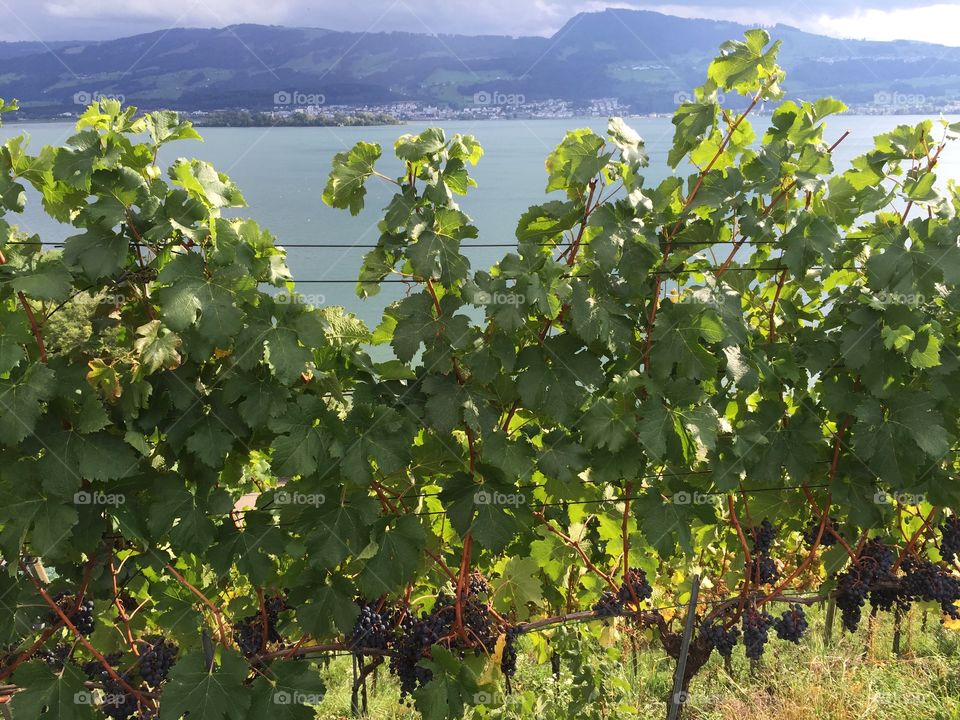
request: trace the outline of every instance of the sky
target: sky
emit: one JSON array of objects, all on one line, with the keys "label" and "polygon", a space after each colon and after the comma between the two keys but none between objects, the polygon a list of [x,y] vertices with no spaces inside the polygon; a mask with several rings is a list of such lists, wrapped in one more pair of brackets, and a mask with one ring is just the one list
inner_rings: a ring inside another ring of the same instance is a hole
[{"label": "sky", "polygon": [[[0,40],[93,40],[114,38],[173,27],[219,27],[242,22],[361,31],[405,30],[414,32],[525,35],[551,35],[576,13],[614,7],[654,10],[680,16],[720,19],[718,0],[670,0],[663,2],[644,0],[135,0],[0,0]],[[931,0],[794,0],[787,2],[748,0],[723,0],[722,19],[749,24],[787,23],[815,33],[858,39],[911,39],[960,46],[960,2],[935,2]]]}]

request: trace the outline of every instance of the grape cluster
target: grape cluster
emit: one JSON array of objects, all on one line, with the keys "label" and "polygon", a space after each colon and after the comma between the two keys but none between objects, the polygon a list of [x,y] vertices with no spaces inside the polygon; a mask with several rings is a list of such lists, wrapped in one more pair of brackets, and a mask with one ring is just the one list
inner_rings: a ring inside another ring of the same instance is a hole
[{"label": "grape cluster", "polygon": [[938,566],[926,560],[919,561],[909,557],[903,562],[904,576],[902,584],[904,592],[909,598],[940,603],[942,612],[955,619],[960,619],[960,610],[955,604],[960,598],[960,580],[944,571]]},{"label": "grape cluster", "polygon": [[896,600],[884,594],[882,588],[876,588],[881,582],[894,580],[891,572],[894,561],[893,553],[879,538],[873,538],[865,545],[855,563],[846,571],[837,576],[837,585],[836,602],[841,611],[842,623],[845,629],[851,632],[855,631],[860,621],[865,600],[872,590],[876,593],[877,605],[892,603]]},{"label": "grape cluster", "polygon": [[[100,682],[110,677],[109,675],[101,662],[97,658],[84,663],[80,666],[83,673],[93,682]],[[123,653],[119,652],[107,654],[104,658],[111,667],[118,667],[123,657]]]},{"label": "grape cluster", "polygon": [[550,655],[551,671],[555,678],[559,678],[561,671],[561,655],[555,651]]},{"label": "grape cluster", "polygon": [[777,634],[778,638],[789,642],[798,643],[809,626],[801,606],[797,604],[793,604],[774,622],[774,628]]},{"label": "grape cluster", "polygon": [[880,538],[872,538],[864,547],[858,560],[862,575],[865,581],[871,584],[890,578],[890,574],[895,559],[892,551]]},{"label": "grape cluster", "polygon": [[479,594],[488,594],[490,590],[488,583],[483,578],[478,575],[471,576],[467,590],[467,594],[471,596]]},{"label": "grape cluster", "polygon": [[390,620],[390,613],[384,604],[380,606],[376,603],[360,602],[360,612],[349,639],[349,646],[356,651],[363,648],[386,650],[391,640],[392,630]]},{"label": "grape cluster", "polygon": [[139,666],[140,675],[148,685],[154,688],[158,687],[166,678],[170,669],[174,663],[178,650],[177,645],[171,642],[167,642],[162,636],[153,635],[146,638],[146,642],[149,643],[149,649],[141,655]]},{"label": "grape cluster", "polygon": [[761,555],[769,555],[776,537],[776,533],[772,524],[768,519],[764,519],[759,526],[753,529],[754,542],[753,553]]},{"label": "grape cluster", "polygon": [[758,584],[772,584],[776,583],[780,576],[774,559],[767,555],[756,555],[751,558],[752,567],[751,576],[751,582]]},{"label": "grape cluster", "polygon": [[[265,651],[263,620],[261,612],[245,617],[240,621],[233,624],[234,638],[243,656],[250,657],[260,654]],[[279,642],[283,639],[276,628],[280,612],[291,609],[284,596],[276,596],[268,599],[264,602],[264,606],[266,618],[266,643]]]},{"label": "grape cluster", "polygon": [[768,632],[774,621],[773,617],[765,611],[761,612],[751,606],[744,612],[742,620],[743,638],[746,656],[752,660],[759,660],[762,656],[768,637]]},{"label": "grape cluster", "polygon": [[517,628],[509,628],[506,633],[506,640],[501,658],[500,668],[505,677],[509,679],[515,676],[517,668],[517,652],[515,644],[515,640],[518,634]]},{"label": "grape cluster", "polygon": [[754,545],[751,560],[750,581],[757,584],[774,584],[779,578],[779,572],[775,563],[770,554],[776,537],[775,529],[768,519],[764,519],[759,526],[753,528]]},{"label": "grape cluster", "polygon": [[479,643],[488,650],[492,650],[499,634],[491,616],[488,604],[470,599],[463,603],[462,616],[463,625],[470,639]]},{"label": "grape cluster", "polygon": [[627,603],[632,602],[635,596],[637,603],[650,598],[653,591],[644,571],[638,568],[630,568],[627,573],[625,580],[615,593],[608,590],[603,591],[599,599],[592,607],[593,612],[600,618],[610,617],[622,614]]},{"label": "grape cluster", "polygon": [[[127,720],[138,712],[138,704],[135,696],[127,692],[125,688],[115,679],[109,673],[99,660],[92,660],[81,665],[81,669],[91,681],[102,685],[103,695],[103,702],[100,708],[104,715],[115,720]],[[123,659],[123,653],[119,652],[104,656],[110,667],[117,668]],[[132,685],[129,673],[117,673],[128,685]]]},{"label": "grape cluster", "polygon": [[960,553],[960,517],[952,514],[940,528],[942,535],[942,539],[940,548],[943,559],[949,563],[953,563],[955,559]]},{"label": "grape cluster", "polygon": [[627,573],[624,581],[618,591],[617,598],[622,604],[633,601],[634,596],[638,602],[646,599],[652,596],[653,591],[644,571],[638,568],[630,568]]},{"label": "grape cluster", "polygon": [[741,630],[735,626],[725,629],[723,624],[712,621],[708,621],[701,627],[700,632],[702,636],[722,657],[727,658],[731,657],[733,649],[737,644]]},{"label": "grape cluster", "polygon": [[870,602],[873,607],[879,610],[886,612],[894,611],[902,615],[910,607],[910,600],[900,587],[884,586],[875,587],[870,590]]},{"label": "grape cluster", "polygon": [[[73,609],[76,604],[76,597],[66,592],[60,592],[52,599],[69,619],[71,624],[84,636],[90,636],[95,631],[95,622],[93,614],[95,604],[90,600],[84,600],[74,611]],[[51,611],[48,617],[49,623],[53,625],[61,622],[59,615]]]},{"label": "grape cluster", "polygon": [[[832,518],[828,518],[822,536],[821,534],[819,545],[823,547],[831,547],[837,544],[837,538],[830,531],[831,528],[839,534],[841,523]],[[820,518],[813,518],[807,525],[803,535],[804,541],[808,547],[812,547],[820,531]]]},{"label": "grape cluster", "polygon": [[[109,718],[116,720],[126,720],[136,714],[138,709],[138,704],[135,696],[127,692],[120,683],[108,676],[103,682],[104,702],[101,707],[101,711]],[[131,678],[126,674],[121,672],[120,677],[129,684]]]},{"label": "grape cluster", "polygon": [[66,659],[70,653],[71,648],[68,644],[59,643],[51,650],[46,648],[42,648],[36,652],[35,657],[43,661],[52,669],[58,672],[63,669]]},{"label": "grape cluster", "polygon": [[128,615],[133,612],[137,608],[139,604],[136,599],[127,593],[122,592],[118,594],[117,599],[119,603],[123,608],[125,613]]},{"label": "grape cluster", "polygon": [[861,619],[863,606],[871,588],[862,578],[856,567],[853,568],[837,576],[836,605],[841,611],[841,616],[843,627],[853,633],[857,628]]},{"label": "grape cluster", "polygon": [[432,671],[417,664],[434,644],[449,634],[453,626],[454,616],[447,604],[439,608],[441,597],[430,613],[422,612],[419,619],[408,614],[400,624],[390,657],[390,672],[399,678],[402,700],[419,686],[432,680]]},{"label": "grape cluster", "polygon": [[[477,595],[484,592],[479,584],[471,583],[473,591],[465,592],[461,606],[461,618],[466,639],[454,632],[456,617],[456,604],[454,598],[444,592],[439,593],[430,612],[422,612],[419,618],[408,613],[398,622],[389,647],[391,673],[398,677],[401,685],[401,702],[419,686],[432,680],[432,672],[418,664],[422,658],[428,655],[433,645],[442,640],[448,642],[451,649],[463,655],[469,650],[479,653],[483,649],[493,651],[500,631],[494,622],[488,604],[480,601]],[[503,651],[508,669],[510,665],[509,658],[511,640],[508,636],[508,647]]]},{"label": "grape cluster", "polygon": [[592,607],[593,612],[600,618],[611,617],[621,614],[622,610],[622,604],[616,595],[612,592],[608,590],[604,590],[601,594],[600,598]]}]

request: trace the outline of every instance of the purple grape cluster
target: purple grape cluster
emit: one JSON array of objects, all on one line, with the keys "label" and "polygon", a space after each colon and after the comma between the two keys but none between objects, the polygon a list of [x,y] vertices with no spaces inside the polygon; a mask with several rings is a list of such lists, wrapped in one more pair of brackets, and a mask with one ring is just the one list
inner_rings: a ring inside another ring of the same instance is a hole
[{"label": "purple grape cluster", "polygon": [[621,585],[617,594],[617,598],[622,605],[635,600],[639,602],[647,599],[652,596],[653,591],[644,571],[638,568],[630,568],[626,574],[625,580]]},{"label": "purple grape cluster", "polygon": [[733,650],[739,640],[740,630],[735,626],[726,629],[723,624],[712,621],[707,621],[700,629],[701,636],[724,658],[731,658]]},{"label": "purple grape cluster", "polygon": [[141,676],[147,684],[154,688],[158,687],[166,678],[175,661],[178,651],[177,645],[171,642],[167,642],[162,636],[153,635],[145,638],[150,647],[140,656],[139,671]]},{"label": "purple grape cluster", "polygon": [[[263,618],[261,612],[245,617],[240,621],[233,624],[234,638],[242,654],[248,658],[262,653],[267,649],[264,640]],[[284,596],[275,596],[268,599],[264,602],[266,618],[266,643],[273,643],[280,642],[282,638],[277,628],[280,612],[291,609]]]},{"label": "purple grape cluster", "polygon": [[[74,610],[76,603],[76,597],[70,593],[62,592],[54,596],[53,600],[69,619],[71,624],[84,636],[89,636],[94,632],[96,624],[93,614],[95,604],[90,600],[85,600]],[[52,626],[61,622],[59,615],[51,611],[48,616],[48,621]]]},{"label": "purple grape cluster", "polygon": [[779,578],[779,572],[771,555],[772,548],[776,538],[776,534],[772,524],[768,519],[764,519],[760,524],[752,530],[754,542],[751,560],[750,577],[751,582],[757,584],[775,584]]},{"label": "purple grape cluster", "polygon": [[808,626],[803,609],[799,604],[793,604],[774,622],[774,628],[779,639],[798,644]]},{"label": "purple grape cluster", "polygon": [[[855,563],[846,571],[837,576],[836,604],[840,608],[843,627],[853,633],[859,624],[866,599],[871,592],[884,590],[876,587],[882,583],[895,580],[891,573],[894,561],[893,553],[880,538],[873,538],[865,545]],[[877,593],[878,604],[894,600],[884,597],[881,591]]]},{"label": "purple grape cluster", "polygon": [[951,515],[940,527],[942,537],[940,549],[943,559],[949,563],[953,563],[955,559],[960,553],[960,518],[956,515]]},{"label": "purple grape cluster", "polygon": [[756,555],[751,558],[752,569],[751,572],[751,582],[758,584],[774,584],[779,579],[780,575],[774,560],[769,555]]},{"label": "purple grape cluster", "polygon": [[920,561],[909,557],[903,562],[904,577],[902,582],[904,594],[913,599],[936,602],[940,604],[943,613],[955,619],[960,619],[960,608],[956,608],[956,603],[960,598],[960,580],[946,572],[940,567],[935,564],[925,560]]},{"label": "purple grape cluster", "polygon": [[761,555],[769,555],[771,551],[776,538],[776,532],[771,522],[765,518],[757,527],[753,528],[753,534],[754,540],[753,553]]},{"label": "purple grape cluster", "polygon": [[[102,686],[103,694],[100,710],[106,716],[115,720],[127,720],[135,715],[138,711],[138,705],[136,697],[125,689],[106,669],[99,660],[90,660],[80,667],[92,682],[98,683]],[[123,659],[123,653],[119,652],[108,655],[104,658],[113,669],[119,667]],[[131,676],[125,672],[117,673],[127,684],[132,686]]]},{"label": "purple grape cluster", "polygon": [[365,648],[380,650],[386,650],[389,645],[393,631],[391,625],[391,612],[383,604],[360,602],[360,612],[348,641],[351,648],[357,653]]},{"label": "purple grape cluster", "polygon": [[488,594],[490,590],[488,583],[479,575],[472,575],[469,582],[467,590],[467,594],[471,596],[479,594]]},{"label": "purple grape cluster", "polygon": [[608,590],[603,591],[599,599],[592,607],[593,612],[600,618],[610,617],[622,614],[627,604],[633,602],[634,598],[640,603],[652,596],[653,590],[643,570],[638,568],[630,568],[627,573],[624,581],[615,593]]},{"label": "purple grape cluster", "polygon": [[765,645],[768,639],[768,633],[774,621],[773,617],[765,611],[760,612],[755,607],[750,607],[745,610],[742,620],[743,639],[745,647],[745,654],[749,659],[758,660],[762,657]]},{"label": "purple grape cluster", "polygon": [[603,590],[599,599],[592,607],[593,612],[596,613],[597,617],[603,618],[616,616],[622,613],[623,604],[614,593],[609,590]]},{"label": "purple grape cluster", "polygon": [[[445,638],[453,649],[464,655],[469,649],[478,654],[484,650],[493,651],[500,631],[495,623],[488,604],[479,600],[480,587],[474,584],[475,593],[465,593],[461,606],[461,617],[466,641],[454,631],[456,616],[456,604],[454,598],[442,592],[438,594],[430,613],[422,612],[419,619],[408,613],[394,624],[396,628],[389,645],[391,673],[398,678],[401,688],[401,702],[405,700],[415,689],[433,679],[431,671],[419,665],[420,660],[428,654],[432,646]],[[512,640],[508,636],[508,649],[503,650],[509,670]]]},{"label": "purple grape cluster", "polygon": [[[842,524],[833,518],[828,518],[819,545],[823,547],[833,547],[838,541],[834,534],[830,532],[831,527],[838,535]],[[809,547],[812,547],[816,539],[820,529],[820,518],[813,518],[806,526],[803,536],[805,544]]]},{"label": "purple grape cluster", "polygon": [[516,628],[509,628],[506,633],[506,641],[501,658],[501,670],[506,678],[510,679],[515,676],[517,668],[517,653],[515,641],[519,633]]},{"label": "purple grape cluster", "polygon": [[62,670],[71,649],[69,645],[62,643],[58,643],[52,650],[45,648],[41,648],[36,652],[35,657],[45,662],[48,667],[58,672]]}]

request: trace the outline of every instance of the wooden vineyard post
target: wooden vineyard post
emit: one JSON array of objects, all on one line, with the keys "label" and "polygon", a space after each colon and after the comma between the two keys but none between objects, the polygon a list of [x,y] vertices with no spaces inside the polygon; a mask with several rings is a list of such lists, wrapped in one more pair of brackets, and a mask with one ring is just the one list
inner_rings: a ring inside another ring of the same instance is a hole
[{"label": "wooden vineyard post", "polygon": [[894,630],[892,644],[892,652],[895,657],[899,657],[901,654],[901,613],[898,608],[894,614]]},{"label": "wooden vineyard post", "polygon": [[834,621],[836,605],[836,600],[832,597],[827,601],[827,606],[824,633],[824,645],[829,646],[832,641],[832,633]]},{"label": "wooden vineyard post", "polygon": [[680,716],[681,709],[686,700],[684,689],[684,682],[687,660],[690,648],[696,614],[696,607],[700,583],[700,575],[694,575],[693,579],[688,610],[681,647],[678,659],[672,694],[671,694],[667,720],[677,720]]}]

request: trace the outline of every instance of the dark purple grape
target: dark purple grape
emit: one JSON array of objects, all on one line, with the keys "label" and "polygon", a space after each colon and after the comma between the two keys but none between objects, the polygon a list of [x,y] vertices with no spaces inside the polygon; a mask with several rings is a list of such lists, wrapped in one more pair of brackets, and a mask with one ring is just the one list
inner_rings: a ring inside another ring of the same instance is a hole
[{"label": "dark purple grape", "polygon": [[758,660],[762,657],[768,637],[768,632],[774,621],[773,617],[765,611],[761,612],[755,608],[750,607],[745,610],[742,620],[743,639],[745,647],[745,654],[749,659]]},{"label": "dark purple grape", "polygon": [[789,609],[782,614],[774,623],[774,628],[779,638],[788,642],[798,643],[809,626],[801,606],[797,604],[792,604]]},{"label": "dark purple grape", "polygon": [[740,630],[736,626],[725,629],[722,623],[718,623],[713,621],[705,622],[700,629],[700,633],[705,639],[722,657],[727,658],[731,657],[733,649],[737,643],[740,635]]}]

